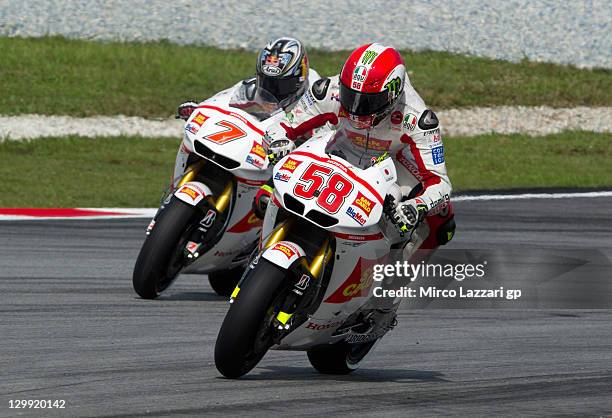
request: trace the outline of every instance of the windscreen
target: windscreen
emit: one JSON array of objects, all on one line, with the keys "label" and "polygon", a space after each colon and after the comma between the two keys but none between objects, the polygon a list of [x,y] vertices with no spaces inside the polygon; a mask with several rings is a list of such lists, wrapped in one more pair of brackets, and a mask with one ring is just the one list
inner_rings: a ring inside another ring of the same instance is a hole
[{"label": "windscreen", "polygon": [[277,99],[269,92],[262,88],[257,88],[252,85],[246,84],[242,84],[235,92],[231,99],[229,104],[230,106],[241,110],[255,117],[259,120],[263,120],[267,119],[281,108]]},{"label": "windscreen", "polygon": [[366,169],[376,163],[379,158],[386,154],[392,141],[385,141],[369,137],[369,133],[361,134],[342,128],[337,131],[334,136],[328,143],[326,147],[326,154],[335,155],[345,160],[351,164],[362,169]]}]

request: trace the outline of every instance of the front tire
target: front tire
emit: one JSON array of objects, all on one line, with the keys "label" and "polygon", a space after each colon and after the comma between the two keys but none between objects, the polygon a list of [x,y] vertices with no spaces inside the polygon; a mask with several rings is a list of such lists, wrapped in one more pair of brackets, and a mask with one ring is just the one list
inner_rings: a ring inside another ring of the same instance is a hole
[{"label": "front tire", "polygon": [[254,271],[243,281],[241,289],[228,310],[218,335],[215,347],[215,364],[220,373],[229,378],[238,378],[252,370],[263,357],[272,344],[270,332],[270,308],[278,293],[281,288],[287,272],[266,260],[260,259]]},{"label": "front tire", "polygon": [[145,240],[141,249],[134,268],[133,277],[133,287],[137,294],[144,299],[153,299],[160,295],[173,281],[184,266],[182,256],[184,236],[185,232],[191,224],[199,210],[173,197],[160,214],[151,233]]},{"label": "front tire", "polygon": [[350,344],[343,342],[322,346],[315,347],[307,351],[308,358],[312,366],[321,373],[326,374],[342,375],[351,373],[357,369],[360,363],[375,345],[377,340],[369,342],[356,344]]},{"label": "front tire", "polygon": [[214,291],[221,296],[230,296],[232,292],[240,280],[245,269],[245,266],[239,266],[231,269],[212,272],[208,274],[209,283]]}]

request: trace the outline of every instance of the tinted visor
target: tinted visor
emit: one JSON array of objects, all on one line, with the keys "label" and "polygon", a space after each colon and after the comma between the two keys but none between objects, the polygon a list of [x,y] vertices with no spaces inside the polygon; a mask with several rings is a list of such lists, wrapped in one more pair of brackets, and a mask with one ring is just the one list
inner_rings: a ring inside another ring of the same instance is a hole
[{"label": "tinted visor", "polygon": [[294,94],[299,90],[300,84],[299,76],[281,78],[259,75],[257,76],[258,82],[258,87],[263,89],[269,92],[280,102],[286,98]]},{"label": "tinted visor", "polygon": [[340,83],[340,102],[350,115],[361,116],[373,115],[383,111],[390,105],[389,94],[387,90],[376,93],[364,93],[353,90]]}]

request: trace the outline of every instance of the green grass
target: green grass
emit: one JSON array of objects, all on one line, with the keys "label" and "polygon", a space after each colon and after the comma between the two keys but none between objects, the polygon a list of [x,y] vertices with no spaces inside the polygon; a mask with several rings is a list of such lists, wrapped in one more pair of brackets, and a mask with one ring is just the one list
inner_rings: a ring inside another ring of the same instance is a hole
[{"label": "green grass", "polygon": [[[187,99],[203,99],[252,74],[255,66],[255,53],[240,50],[226,51],[210,47],[180,46],[168,43],[105,43],[50,37],[37,39],[19,38],[0,38],[0,114],[40,113],[86,116],[100,114],[108,115],[119,114],[153,117],[166,117],[173,114],[177,104]],[[546,105],[556,107],[583,105],[590,106],[610,106],[612,102],[612,71],[603,69],[588,70],[551,64],[530,62],[512,63],[440,52],[411,52],[403,51],[413,84],[430,106],[437,109],[454,107],[512,105]],[[349,52],[309,51],[311,65],[323,75],[337,74]]]},{"label": "green grass", "polygon": [[[156,207],[162,192],[169,181],[179,140],[175,139],[112,138],[106,139],[89,139],[69,137],[22,142],[13,141],[0,143],[0,207]],[[599,134],[575,132],[533,138],[519,135],[500,136],[496,135],[462,138],[446,138],[445,143],[447,165],[455,191],[529,187],[589,187],[612,186],[612,172],[608,163],[612,158],[612,134]]]},{"label": "green grass", "polygon": [[532,187],[595,187],[612,186],[612,171],[609,164],[612,159],[612,134],[598,134],[587,132],[565,132],[543,137],[532,137],[521,135],[489,135],[461,138],[449,138],[445,140],[445,152],[448,170],[455,191]]}]

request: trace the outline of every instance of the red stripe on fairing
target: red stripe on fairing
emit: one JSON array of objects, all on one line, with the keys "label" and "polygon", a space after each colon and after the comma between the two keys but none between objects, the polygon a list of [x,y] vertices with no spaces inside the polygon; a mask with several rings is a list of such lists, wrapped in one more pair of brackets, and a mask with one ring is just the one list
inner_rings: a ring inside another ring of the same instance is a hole
[{"label": "red stripe on fairing", "polygon": [[335,231],[334,235],[339,238],[348,240],[357,241],[365,241],[378,240],[383,238],[383,234],[379,232],[380,233],[364,235],[352,234],[348,234],[336,232]]},{"label": "red stripe on fairing", "polygon": [[248,185],[255,186],[261,186],[266,183],[266,180],[255,180],[243,178],[236,176],[236,180],[239,182],[244,183]]},{"label": "red stripe on fairing", "polygon": [[338,125],[338,116],[334,113],[329,112],[317,115],[294,128],[291,127],[281,122],[281,127],[286,131],[286,135],[289,139],[294,140],[307,133],[312,130],[322,126],[326,123],[329,122],[334,125]]},{"label": "red stripe on fairing", "polygon": [[131,215],[130,213],[122,212],[101,211],[72,208],[0,208],[0,215],[28,216],[33,217],[77,217],[94,216]]},{"label": "red stripe on fairing", "polygon": [[419,195],[421,195],[428,187],[432,186],[441,182],[441,178],[432,172],[427,169],[424,163],[421,155],[416,144],[412,138],[405,134],[401,137],[401,142],[409,144],[410,150],[412,155],[415,160],[417,167],[422,178],[423,190]]},{"label": "red stripe on fairing", "polygon": [[202,105],[197,107],[197,109],[208,109],[215,110],[226,115],[234,117],[240,120],[257,133],[263,136],[264,132],[249,121],[243,116],[239,114],[219,107],[208,105]]},{"label": "red stripe on fairing", "polygon": [[[355,181],[359,183],[372,193],[377,200],[378,200],[382,205],[384,201],[380,195],[371,185],[360,178],[346,166],[338,161],[320,157],[314,154],[306,152],[300,151],[295,151],[289,155],[300,155],[317,160],[318,161],[329,164],[336,167],[339,165],[345,168],[347,171],[342,171],[350,177]],[[332,163],[328,162],[332,160]]]}]

